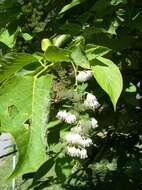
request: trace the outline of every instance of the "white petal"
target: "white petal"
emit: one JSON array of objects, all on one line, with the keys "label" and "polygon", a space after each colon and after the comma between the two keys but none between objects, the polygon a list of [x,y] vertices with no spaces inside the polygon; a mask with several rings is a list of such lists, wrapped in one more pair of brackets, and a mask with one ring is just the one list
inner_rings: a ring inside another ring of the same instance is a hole
[{"label": "white petal", "polygon": [[91,124],[92,128],[94,128],[98,127],[98,121],[94,118],[91,119]]},{"label": "white petal", "polygon": [[86,149],[81,149],[80,152],[80,158],[83,159],[87,158],[88,157]]}]

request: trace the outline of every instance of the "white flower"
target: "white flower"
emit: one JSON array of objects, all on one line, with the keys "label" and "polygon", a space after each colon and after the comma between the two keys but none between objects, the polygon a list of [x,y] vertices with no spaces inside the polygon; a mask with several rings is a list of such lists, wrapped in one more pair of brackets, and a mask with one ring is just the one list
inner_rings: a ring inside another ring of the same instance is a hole
[{"label": "white flower", "polygon": [[76,76],[76,80],[79,82],[84,82],[88,80],[92,77],[92,72],[89,70],[85,70],[87,71],[79,71],[78,75]]},{"label": "white flower", "polygon": [[88,93],[85,101],[84,102],[85,106],[89,108],[94,110],[98,108],[100,105],[98,101],[97,102],[97,98],[93,95],[94,94]]},{"label": "white flower", "polygon": [[89,138],[85,139],[81,139],[83,140],[79,143],[84,147],[88,147],[92,144],[92,140]]},{"label": "white flower", "polygon": [[92,128],[94,128],[98,127],[98,121],[94,118],[91,119],[91,124]]},{"label": "white flower", "polygon": [[137,84],[137,87],[140,88],[141,87],[141,83],[140,80]]},{"label": "white flower", "polygon": [[83,159],[87,158],[88,157],[86,149],[81,149],[80,152],[80,158]]},{"label": "white flower", "polygon": [[68,133],[65,138],[68,143],[76,144],[80,144],[80,143],[82,140],[82,138],[79,134],[75,133]]},{"label": "white flower", "polygon": [[61,120],[65,120],[68,114],[66,111],[66,110],[62,111],[59,111],[56,116],[57,118]]},{"label": "white flower", "polygon": [[76,122],[76,116],[72,114],[68,113],[65,119],[66,122],[70,124],[72,124]]},{"label": "white flower", "polygon": [[72,157],[80,157],[80,149],[73,146],[74,147],[67,147],[67,154]]},{"label": "white flower", "polygon": [[74,123],[76,120],[76,116],[68,112],[67,113],[65,109],[64,111],[59,111],[56,116],[57,118],[66,122],[70,124]]},{"label": "white flower", "polygon": [[72,157],[78,157],[82,159],[84,159],[88,157],[87,152],[87,150],[83,148],[84,149],[80,149],[73,146],[74,147],[67,147],[67,154]]},{"label": "white flower", "polygon": [[142,99],[142,97],[138,92],[136,95],[136,100],[138,100]]}]

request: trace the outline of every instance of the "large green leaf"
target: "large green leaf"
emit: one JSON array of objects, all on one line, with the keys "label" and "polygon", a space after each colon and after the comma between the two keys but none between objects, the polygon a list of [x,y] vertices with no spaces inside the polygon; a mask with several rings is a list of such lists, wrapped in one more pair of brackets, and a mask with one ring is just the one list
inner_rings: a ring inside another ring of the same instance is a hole
[{"label": "large green leaf", "polygon": [[46,51],[45,54],[46,61],[47,59],[48,61],[56,63],[57,62],[70,62],[70,56],[69,58],[70,53],[71,52],[65,49],[60,48],[53,46],[49,46]]},{"label": "large green leaf", "polygon": [[109,96],[113,104],[114,108],[114,110],[116,110],[116,106],[117,102],[122,90],[123,86],[123,82],[121,74],[119,68],[110,60],[102,57],[98,57],[98,58],[92,61],[92,69],[94,76],[98,83],[102,88]]},{"label": "large green leaf", "polygon": [[25,53],[19,53],[19,55],[18,53],[16,57],[15,55],[15,57],[10,64],[9,62],[8,64],[3,61],[2,63],[1,61],[0,76],[0,82],[1,82],[7,79],[23,68],[25,66],[31,63],[37,62],[37,59],[33,56],[31,54]]},{"label": "large green leaf", "polygon": [[85,56],[85,52],[83,52],[83,50],[78,46],[79,47],[75,47],[72,51],[71,56],[70,54],[71,58],[76,65],[86,69],[90,69],[90,64],[88,60],[86,54]]},{"label": "large green leaf", "polygon": [[25,173],[34,171],[44,162],[46,158],[44,142],[45,128],[47,120],[48,113],[49,111],[50,93],[52,85],[52,78],[51,74],[46,76],[43,76],[39,78],[28,76],[20,77],[16,77],[6,82],[0,90],[0,104],[1,102],[0,111],[0,119],[1,123],[0,132],[7,132],[11,134],[14,138],[17,145],[18,150],[19,154],[19,158],[15,169],[9,178],[15,177],[13,176],[21,175]]}]

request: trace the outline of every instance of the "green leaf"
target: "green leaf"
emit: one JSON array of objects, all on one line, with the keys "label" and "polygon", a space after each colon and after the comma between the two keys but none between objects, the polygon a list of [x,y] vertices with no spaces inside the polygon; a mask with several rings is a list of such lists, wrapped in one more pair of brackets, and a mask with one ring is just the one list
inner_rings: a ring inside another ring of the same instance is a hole
[{"label": "green leaf", "polygon": [[51,41],[47,38],[43,38],[45,39],[42,39],[41,43],[41,47],[42,51],[46,51],[49,46],[53,46],[52,45]]},{"label": "green leaf", "polygon": [[72,51],[71,55],[70,56],[73,61],[76,65],[86,69],[90,69],[90,64],[88,60],[86,54],[85,56],[85,52],[83,52],[83,50],[78,46],[79,47],[75,47]]},{"label": "green leaf", "polygon": [[123,82],[121,74],[119,68],[110,60],[102,57],[98,57],[98,58],[92,61],[92,68],[93,74],[96,80],[101,87],[109,96],[113,104],[114,110],[116,110],[116,105],[119,97],[122,91],[123,86]]},{"label": "green leaf", "polygon": [[110,4],[116,6],[120,4],[120,3],[125,4],[127,3],[127,0],[111,0]]},{"label": "green leaf", "polygon": [[53,46],[49,46],[46,51],[45,54],[46,61],[47,59],[48,61],[56,63],[57,62],[70,62],[70,56],[69,58],[70,53],[71,52],[65,49],[60,48]]},{"label": "green leaf", "polygon": [[2,63],[1,61],[0,76],[0,82],[2,82],[7,79],[8,79],[13,75],[20,70],[25,66],[31,63],[33,63],[37,62],[37,59],[33,56],[31,54],[25,53],[21,53],[17,54],[10,64],[5,63],[4,60]]},{"label": "green leaf", "polygon": [[48,114],[50,98],[50,93],[52,86],[52,78],[51,74],[46,76],[43,76],[39,78],[29,76],[19,77],[15,77],[9,81],[6,82],[0,90],[0,100],[1,104],[0,109],[0,116],[1,126],[0,131],[10,133],[14,137],[18,150],[19,154],[19,158],[15,169],[9,178],[11,178],[28,172],[32,172],[38,169],[38,168],[46,159],[44,138],[46,122]]},{"label": "green leaf", "polygon": [[6,28],[5,30],[3,30],[0,34],[0,42],[4,43],[4,44],[10,48],[13,48],[15,44],[15,33],[11,34],[9,32]]},{"label": "green leaf", "polygon": [[59,120],[54,120],[56,121],[52,121],[48,123],[47,128],[49,129],[53,128],[61,123],[61,121]]},{"label": "green leaf", "polygon": [[59,47],[63,46],[71,37],[71,35],[67,34],[61,34],[63,35],[59,35],[55,37],[54,37],[52,41],[53,41],[54,46]]},{"label": "green leaf", "polygon": [[71,3],[64,6],[59,13],[60,14],[61,14],[76,6],[84,2],[84,0],[72,0],[72,2]]},{"label": "green leaf", "polygon": [[125,89],[125,92],[134,93],[138,90],[137,89],[136,86],[132,83],[130,83],[128,88]]},{"label": "green leaf", "polygon": [[110,50],[109,48],[102,46],[91,44],[87,44],[86,49],[87,58],[90,60],[88,61],[90,61],[96,58],[97,57],[103,56],[107,54]]},{"label": "green leaf", "polygon": [[24,40],[29,41],[33,39],[33,36],[29,35],[31,34],[26,33],[22,33],[22,38],[23,36]]}]

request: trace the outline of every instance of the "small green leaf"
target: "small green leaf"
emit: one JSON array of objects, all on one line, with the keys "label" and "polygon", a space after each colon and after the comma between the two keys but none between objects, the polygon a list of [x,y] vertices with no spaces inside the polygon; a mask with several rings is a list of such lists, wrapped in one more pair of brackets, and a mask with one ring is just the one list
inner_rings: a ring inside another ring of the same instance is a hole
[{"label": "small green leaf", "polygon": [[122,91],[123,86],[123,82],[121,74],[119,68],[110,60],[102,57],[98,57],[98,58],[92,61],[92,71],[95,78],[98,83],[101,87],[109,96],[113,104],[114,110],[116,110],[116,106],[118,99],[119,98]]},{"label": "small green leaf", "polygon": [[128,88],[125,89],[126,92],[135,93],[137,90],[136,86],[132,83],[130,83]]},{"label": "small green leaf", "polygon": [[0,42],[4,43],[4,44],[10,48],[13,48],[15,44],[15,33],[11,34],[9,32],[6,28],[5,30],[3,30],[0,34]]},{"label": "small green leaf", "polygon": [[54,37],[52,41],[53,41],[53,45],[57,47],[60,47],[64,45],[71,37],[71,35],[67,34],[61,34],[63,35],[59,35],[55,37]]},{"label": "small green leaf", "polygon": [[85,52],[83,52],[83,50],[78,46],[79,47],[75,47],[72,51],[71,55],[70,56],[73,61],[76,65],[86,69],[90,69],[90,64],[88,60],[86,54],[85,56]]},{"label": "small green leaf", "polygon": [[64,6],[61,10],[59,14],[61,14],[76,6],[82,3],[83,2],[85,1],[83,0],[72,0],[72,2],[71,3]]},{"label": "small green leaf", "polygon": [[49,46],[46,51],[45,54],[46,61],[47,59],[48,61],[56,63],[57,62],[69,62],[71,61],[69,55],[70,55],[70,51],[69,51],[65,49],[60,48],[53,46]]},{"label": "small green leaf", "polygon": [[86,47],[86,53],[87,57],[89,60],[90,61],[96,58],[97,57],[103,56],[107,54],[110,50],[109,48],[102,46],[91,44],[87,44]]},{"label": "small green leaf", "polygon": [[29,35],[31,34],[26,33],[22,33],[22,38],[23,36],[24,40],[29,41],[33,39],[33,36]]},{"label": "small green leaf", "polygon": [[52,121],[47,124],[47,128],[49,129],[53,128],[61,123],[61,121],[59,120],[54,120],[56,121]]},{"label": "small green leaf", "polygon": [[46,51],[49,46],[53,46],[52,45],[51,41],[47,38],[46,38],[42,40],[41,43],[41,47],[42,51]]}]

